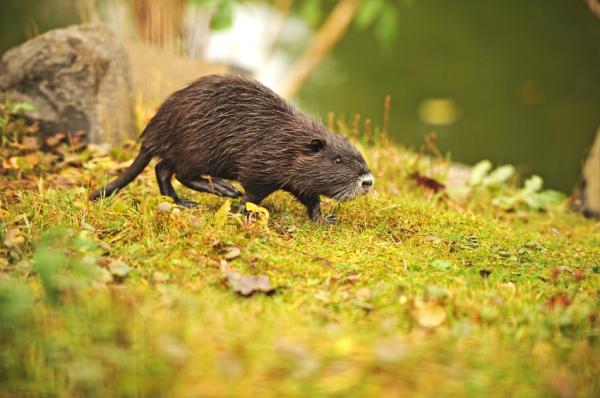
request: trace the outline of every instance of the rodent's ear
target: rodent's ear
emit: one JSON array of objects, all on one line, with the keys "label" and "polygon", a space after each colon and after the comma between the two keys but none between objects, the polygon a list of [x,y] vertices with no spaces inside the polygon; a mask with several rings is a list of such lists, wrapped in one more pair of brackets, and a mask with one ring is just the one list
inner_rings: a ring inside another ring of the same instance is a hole
[{"label": "rodent's ear", "polygon": [[325,142],[321,139],[316,139],[316,138],[311,141],[309,145],[307,145],[306,150],[307,153],[315,153],[317,152],[325,146]]}]

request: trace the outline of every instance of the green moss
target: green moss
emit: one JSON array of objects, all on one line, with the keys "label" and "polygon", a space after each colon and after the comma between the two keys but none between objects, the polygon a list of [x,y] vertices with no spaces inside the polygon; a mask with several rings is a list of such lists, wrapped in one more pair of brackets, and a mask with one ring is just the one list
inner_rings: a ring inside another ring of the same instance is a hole
[{"label": "green moss", "polygon": [[[262,204],[271,212],[267,227],[230,215],[222,227],[213,219],[223,200],[212,196],[185,192],[201,205],[193,210],[161,211],[151,168],[116,197],[91,204],[84,188],[6,187],[1,212],[3,241],[10,234],[24,237],[2,248],[5,259],[0,268],[0,298],[3,324],[0,328],[0,395],[16,396],[448,396],[593,396],[599,394],[600,239],[600,225],[560,208],[543,213],[533,211],[508,213],[492,206],[486,195],[458,205],[430,196],[407,179],[411,154],[397,148],[369,149],[366,154],[378,177],[378,194],[338,206],[328,201],[323,207],[336,212],[340,225],[311,224],[300,206],[284,193],[275,193]],[[227,263],[242,274],[265,274],[278,289],[274,295],[239,296],[228,287],[221,269],[227,247],[239,246],[241,254]],[[104,167],[91,163],[86,168],[61,170],[83,187],[92,176],[103,182]],[[110,276],[110,261],[117,259],[132,268]],[[52,184],[54,173],[44,178]]]}]

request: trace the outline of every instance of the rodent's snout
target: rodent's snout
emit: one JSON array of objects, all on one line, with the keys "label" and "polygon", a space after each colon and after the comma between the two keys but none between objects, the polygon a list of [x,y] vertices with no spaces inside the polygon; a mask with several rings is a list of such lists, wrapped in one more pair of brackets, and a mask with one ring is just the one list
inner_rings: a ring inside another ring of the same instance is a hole
[{"label": "rodent's snout", "polygon": [[373,188],[374,183],[374,179],[373,174],[370,173],[362,175],[359,179],[359,186],[363,192],[366,192]]}]

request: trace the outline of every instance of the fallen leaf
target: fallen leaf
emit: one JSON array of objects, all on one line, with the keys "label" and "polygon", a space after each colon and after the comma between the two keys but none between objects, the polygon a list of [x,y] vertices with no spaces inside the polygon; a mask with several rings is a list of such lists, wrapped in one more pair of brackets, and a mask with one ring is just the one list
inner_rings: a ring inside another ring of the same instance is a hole
[{"label": "fallen leaf", "polygon": [[228,214],[231,208],[231,202],[228,198],[221,206],[217,211],[214,216],[214,225],[217,227],[223,227],[225,224],[227,220]]},{"label": "fallen leaf", "polygon": [[267,209],[250,202],[245,203],[245,209],[249,214],[249,219],[253,220],[255,216],[258,223],[261,224],[267,224],[269,217],[269,213]]},{"label": "fallen leaf", "polygon": [[36,121],[26,128],[26,130],[28,133],[35,134],[39,132],[39,121]]},{"label": "fallen leaf", "polygon": [[152,279],[155,283],[163,283],[169,280],[169,275],[165,273],[159,271],[155,271],[153,274]]},{"label": "fallen leaf", "polygon": [[34,167],[40,164],[40,158],[37,153],[32,153],[26,156],[25,157],[25,161],[32,167]]},{"label": "fallen leaf", "polygon": [[428,189],[434,192],[434,193],[438,193],[444,190],[445,185],[432,178],[420,174],[417,170],[410,175],[410,178],[414,180],[418,186]]},{"label": "fallen leaf", "polygon": [[433,329],[441,325],[445,320],[447,316],[446,310],[442,305],[435,301],[423,301],[420,299],[416,299],[414,303],[413,315],[419,325],[420,326],[427,329]]},{"label": "fallen leaf", "polygon": [[439,270],[445,270],[450,268],[452,264],[451,263],[450,261],[444,260],[434,260],[430,262],[430,264],[431,266]]},{"label": "fallen leaf", "polygon": [[371,292],[369,288],[362,288],[358,290],[357,289],[356,295],[357,299],[364,301],[366,301],[370,300],[372,296]]},{"label": "fallen leaf", "polygon": [[197,228],[201,226],[202,226],[202,218],[192,215],[190,215],[189,218],[190,224],[195,227]]},{"label": "fallen leaf", "polygon": [[573,274],[573,279],[574,277],[575,281],[579,282],[585,279],[586,277],[586,275],[584,271],[582,270],[576,270]]},{"label": "fallen leaf", "polygon": [[173,205],[171,203],[167,202],[161,202],[157,207],[158,210],[163,213],[171,213],[173,209]]},{"label": "fallen leaf", "polygon": [[6,233],[4,241],[4,245],[9,248],[17,248],[25,243],[25,239],[21,232],[19,228],[10,228]]},{"label": "fallen leaf", "polygon": [[25,149],[34,151],[39,149],[39,147],[38,142],[36,137],[27,136],[22,138],[22,144]]},{"label": "fallen leaf", "polygon": [[557,307],[561,307],[565,308],[571,304],[571,302],[568,297],[562,294],[557,294],[546,301],[546,306],[550,309]]},{"label": "fallen leaf", "polygon": [[231,260],[236,258],[240,256],[241,252],[241,250],[237,247],[233,246],[228,248],[227,249],[227,250],[225,254],[224,253],[224,258],[227,260]]},{"label": "fallen leaf", "polygon": [[106,269],[101,267],[97,267],[97,270],[98,278],[101,282],[105,283],[109,283],[113,281],[113,275]]},{"label": "fallen leaf", "polygon": [[128,275],[131,269],[128,265],[123,262],[119,260],[112,260],[108,265],[108,269],[112,275],[122,278],[123,278]]},{"label": "fallen leaf", "polygon": [[267,276],[263,275],[246,275],[233,271],[227,271],[226,274],[229,285],[235,292],[247,297],[250,296],[256,292],[273,293],[276,289],[271,285]]}]

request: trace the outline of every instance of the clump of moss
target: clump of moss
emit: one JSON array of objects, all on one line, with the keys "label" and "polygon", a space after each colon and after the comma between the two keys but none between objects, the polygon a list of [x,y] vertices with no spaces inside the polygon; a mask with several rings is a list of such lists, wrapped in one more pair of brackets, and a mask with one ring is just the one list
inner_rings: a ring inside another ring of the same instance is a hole
[{"label": "clump of moss", "polygon": [[[151,168],[117,196],[91,203],[86,199],[92,185],[119,171],[136,150],[131,146],[107,152],[85,146],[70,153],[80,159],[54,168],[3,176],[0,204],[0,393],[11,396],[225,396],[283,395],[288,396],[515,396],[593,396],[598,394],[600,245],[600,226],[559,206],[540,212],[525,208],[510,213],[492,204],[493,194],[485,191],[459,202],[441,192],[433,192],[409,178],[415,170],[428,174],[423,161],[441,171],[446,163],[393,145],[364,145],[366,158],[377,175],[377,194],[339,205],[327,201],[325,211],[336,211],[340,224],[332,226],[307,222],[302,207],[280,191],[263,202],[264,209],[255,209],[255,216],[238,216],[223,209],[223,199],[203,194],[192,194],[201,205],[192,211],[162,204],[168,200],[158,196]],[[242,296],[230,283],[231,272],[267,278],[275,292]],[[19,184],[23,178],[34,183]],[[517,192],[508,185],[505,192]]]}]

